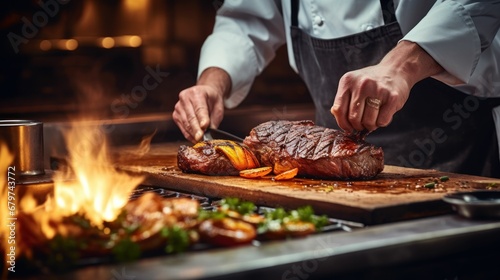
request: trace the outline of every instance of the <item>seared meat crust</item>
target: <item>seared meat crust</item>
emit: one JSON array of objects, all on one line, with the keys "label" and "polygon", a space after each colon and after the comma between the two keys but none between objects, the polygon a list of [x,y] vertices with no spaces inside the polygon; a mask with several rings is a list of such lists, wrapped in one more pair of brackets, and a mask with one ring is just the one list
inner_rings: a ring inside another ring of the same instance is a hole
[{"label": "seared meat crust", "polygon": [[252,129],[249,136],[245,138],[244,142],[255,154],[262,166],[273,166],[275,170],[284,170],[298,167],[300,176],[333,179],[365,179],[372,178],[381,172],[384,167],[384,157],[383,150],[368,143],[361,139],[356,139],[339,130],[331,129],[315,125],[313,121],[270,121],[259,125]]}]

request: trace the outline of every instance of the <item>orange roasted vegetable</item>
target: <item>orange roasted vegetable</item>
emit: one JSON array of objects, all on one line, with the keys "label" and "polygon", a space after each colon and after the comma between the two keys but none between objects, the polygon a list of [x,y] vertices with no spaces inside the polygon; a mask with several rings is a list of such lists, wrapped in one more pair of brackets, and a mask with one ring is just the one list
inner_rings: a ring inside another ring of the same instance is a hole
[{"label": "orange roasted vegetable", "polygon": [[215,150],[218,150],[224,153],[231,162],[234,167],[239,170],[249,169],[259,167],[259,163],[254,154],[245,146],[239,144],[233,141],[228,140],[223,140],[225,142],[215,146]]},{"label": "orange roasted vegetable", "polygon": [[298,168],[294,168],[283,172],[279,174],[274,177],[274,180],[288,180],[294,178],[298,173]]},{"label": "orange roasted vegetable", "polygon": [[266,167],[262,167],[250,169],[246,169],[239,172],[239,174],[241,177],[248,178],[257,178],[262,177],[272,172],[272,167],[267,167],[269,166]]},{"label": "orange roasted vegetable", "polygon": [[249,223],[231,218],[223,218],[221,219],[209,219],[204,221],[199,225],[198,232],[200,233],[200,237],[206,242],[216,245],[223,246],[231,246],[247,244],[253,241],[257,234],[255,228]]},{"label": "orange roasted vegetable", "polygon": [[241,170],[257,168],[261,165],[252,151],[244,144],[228,140],[223,140],[217,139],[215,140],[203,141],[198,143],[191,147],[184,145],[180,146],[178,151],[177,160],[178,167],[184,172],[189,173],[199,173],[209,175],[238,175]]}]

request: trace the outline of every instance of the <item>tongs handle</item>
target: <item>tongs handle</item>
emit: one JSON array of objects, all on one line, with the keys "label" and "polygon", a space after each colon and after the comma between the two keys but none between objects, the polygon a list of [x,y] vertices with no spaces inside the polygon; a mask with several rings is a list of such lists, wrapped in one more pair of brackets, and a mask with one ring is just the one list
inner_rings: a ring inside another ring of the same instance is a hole
[{"label": "tongs handle", "polygon": [[203,136],[203,141],[207,141],[215,139],[221,139],[237,141],[242,143],[245,140],[235,135],[222,130],[217,129],[213,128],[207,128]]},{"label": "tongs handle", "polygon": [[207,128],[204,133],[203,135],[203,139],[201,140],[205,141],[209,141],[214,139],[209,128]]},{"label": "tongs handle", "polygon": [[352,131],[349,136],[353,139],[357,141],[360,141],[365,140],[366,137],[369,133],[370,132],[366,129],[365,129],[361,131],[355,131],[357,130]]}]

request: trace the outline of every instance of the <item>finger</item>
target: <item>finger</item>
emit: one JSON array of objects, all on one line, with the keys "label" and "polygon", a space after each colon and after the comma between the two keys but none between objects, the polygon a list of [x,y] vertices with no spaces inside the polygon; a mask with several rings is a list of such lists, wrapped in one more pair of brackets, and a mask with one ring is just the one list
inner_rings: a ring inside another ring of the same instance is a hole
[{"label": "finger", "polygon": [[180,103],[184,113],[183,122],[184,129],[188,131],[191,136],[197,141],[201,140],[203,136],[203,131],[208,127],[209,121],[207,100],[207,96],[206,91],[199,87],[193,87],[181,92],[179,96]]},{"label": "finger", "polygon": [[196,93],[192,95],[190,100],[192,105],[193,110],[196,117],[197,126],[203,131],[207,129],[210,123],[210,111],[208,102],[209,102],[208,98],[207,93],[203,91],[203,92],[198,90]]},{"label": "finger", "polygon": [[385,100],[383,100],[382,105],[380,108],[379,115],[377,119],[377,126],[380,127],[384,127],[388,126],[391,122],[393,118],[394,114],[402,108],[404,103],[402,102],[398,102],[398,95],[396,94],[389,94]]},{"label": "finger", "polygon": [[210,113],[210,126],[216,128],[218,127],[222,120],[224,115],[224,106],[222,100],[221,100],[217,102],[216,103],[213,107]]},{"label": "finger", "polygon": [[365,98],[365,105],[362,120],[362,124],[364,128],[371,132],[372,131],[376,130],[378,127],[377,123],[380,110],[381,106],[381,101],[378,99],[370,97]]},{"label": "finger", "polygon": [[191,100],[189,100],[189,105],[186,106],[185,110],[184,127],[195,140],[198,141],[202,139],[204,130],[200,127],[200,124],[198,118],[197,113],[195,110],[195,105],[191,103]]},{"label": "finger", "polygon": [[174,121],[178,127],[185,138],[189,141],[194,143],[198,142],[194,138],[184,127],[184,122],[183,120],[185,117],[182,110],[179,109],[180,107],[179,101],[175,107],[175,109],[172,115]]},{"label": "finger", "polygon": [[200,127],[196,114],[193,107],[193,100],[199,99],[196,96],[196,91],[191,88],[181,92],[179,95],[179,100],[175,106],[175,110],[178,116],[178,126],[182,128],[183,133],[186,138],[191,141],[197,141],[201,139],[203,135],[203,132]]},{"label": "finger", "polygon": [[353,128],[354,130],[361,131],[365,128],[362,124],[362,121],[365,108],[365,104],[362,100],[358,99],[353,99],[351,96],[351,101],[349,107],[348,120],[350,124]]},{"label": "finger", "polygon": [[385,127],[389,125],[392,122],[393,116],[396,112],[396,110],[395,110],[388,105],[384,105],[380,107],[379,112],[376,123],[377,128],[378,127]]},{"label": "finger", "polygon": [[339,83],[339,88],[336,95],[333,106],[332,105],[331,112],[335,118],[339,127],[346,131],[352,132],[353,128],[348,120],[349,107],[351,98],[350,91],[347,91],[342,78]]},{"label": "finger", "polygon": [[196,139],[191,135],[189,131],[185,130],[184,127],[181,126],[179,127],[183,135],[186,139],[187,140],[193,143],[196,143],[200,141]]}]

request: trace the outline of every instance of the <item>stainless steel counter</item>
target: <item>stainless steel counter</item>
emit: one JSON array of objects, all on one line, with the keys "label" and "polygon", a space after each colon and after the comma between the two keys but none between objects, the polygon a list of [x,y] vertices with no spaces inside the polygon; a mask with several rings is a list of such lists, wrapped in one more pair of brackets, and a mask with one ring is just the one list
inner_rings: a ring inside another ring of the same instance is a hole
[{"label": "stainless steel counter", "polygon": [[[57,279],[242,279],[477,279],[493,279],[500,271],[498,264],[500,257],[497,253],[500,248],[500,221],[487,221],[469,220],[456,215],[441,216],[364,228],[349,232],[336,232],[320,234],[299,239],[226,249],[220,249],[145,259],[132,263],[94,266],[74,271]],[[42,278],[37,276],[36,279],[53,279],[52,277]]]}]

